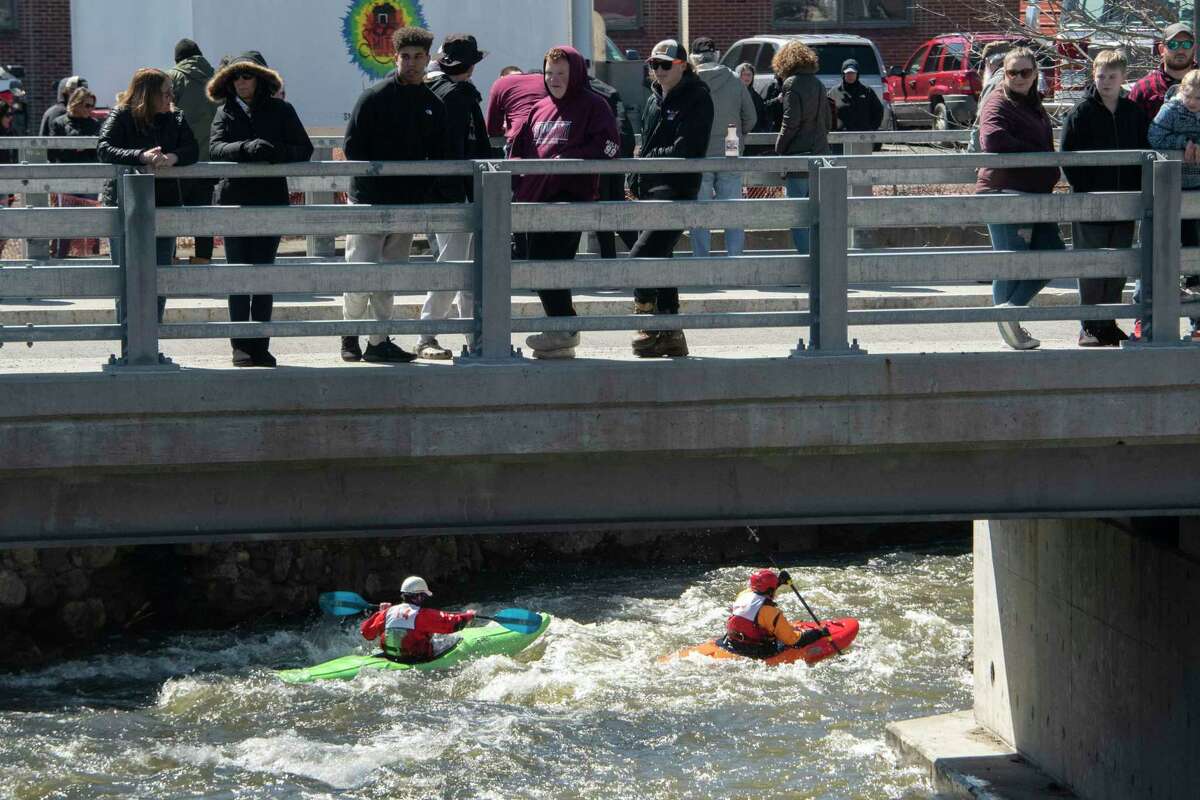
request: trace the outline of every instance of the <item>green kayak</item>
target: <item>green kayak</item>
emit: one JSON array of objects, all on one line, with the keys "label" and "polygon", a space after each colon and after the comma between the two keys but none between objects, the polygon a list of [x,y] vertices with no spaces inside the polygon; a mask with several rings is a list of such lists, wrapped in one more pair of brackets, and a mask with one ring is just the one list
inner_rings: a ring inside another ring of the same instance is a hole
[{"label": "green kayak", "polygon": [[533,634],[523,634],[509,630],[494,622],[482,626],[465,628],[457,634],[462,640],[451,649],[433,660],[414,664],[401,663],[389,660],[381,654],[371,655],[351,654],[310,667],[276,671],[277,675],[285,682],[294,684],[307,683],[320,680],[352,680],[361,670],[381,670],[394,671],[414,669],[429,670],[445,668],[464,661],[488,655],[513,655],[528,647],[545,631],[551,620],[550,614],[540,613],[541,624]]}]

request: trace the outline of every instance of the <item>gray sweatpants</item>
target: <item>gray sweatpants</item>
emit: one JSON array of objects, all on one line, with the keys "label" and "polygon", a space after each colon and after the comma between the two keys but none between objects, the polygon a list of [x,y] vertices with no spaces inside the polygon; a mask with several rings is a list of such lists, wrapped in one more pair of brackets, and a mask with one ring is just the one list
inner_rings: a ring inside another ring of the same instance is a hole
[{"label": "gray sweatpants", "polygon": [[[346,262],[353,263],[408,262],[413,235],[409,233],[393,233],[389,234],[353,234],[347,236],[346,249]],[[366,319],[368,310],[376,321],[387,321],[393,319],[394,295],[390,290],[366,293],[349,292],[344,294],[343,318],[347,320]],[[373,334],[368,337],[370,345],[378,345],[387,339],[387,335]]]},{"label": "gray sweatpants", "polygon": [[[457,306],[457,313],[460,318],[473,318],[473,297],[470,291],[441,290],[428,292],[419,315],[421,320],[449,318],[452,307]],[[436,234],[438,254],[436,259],[438,263],[453,261],[467,261],[473,258],[473,233],[466,232]],[[423,333],[420,338],[421,345],[436,339],[435,334]]]}]

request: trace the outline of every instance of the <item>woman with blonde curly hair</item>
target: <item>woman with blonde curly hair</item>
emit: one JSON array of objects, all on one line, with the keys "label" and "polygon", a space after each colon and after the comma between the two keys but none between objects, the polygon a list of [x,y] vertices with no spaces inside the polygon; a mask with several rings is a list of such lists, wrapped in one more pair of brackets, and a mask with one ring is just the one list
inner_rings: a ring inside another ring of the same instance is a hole
[{"label": "woman with blonde curly hair", "polygon": [[[781,93],[783,114],[782,124],[775,146],[776,155],[829,154],[828,135],[832,121],[832,109],[824,85],[817,76],[818,58],[813,50],[800,41],[790,41],[782,47],[773,59],[772,66],[777,76],[783,80]],[[785,177],[786,196],[790,198],[805,198],[809,196],[808,174],[788,173]],[[797,251],[802,254],[809,253],[809,228],[792,228],[792,235]]]}]

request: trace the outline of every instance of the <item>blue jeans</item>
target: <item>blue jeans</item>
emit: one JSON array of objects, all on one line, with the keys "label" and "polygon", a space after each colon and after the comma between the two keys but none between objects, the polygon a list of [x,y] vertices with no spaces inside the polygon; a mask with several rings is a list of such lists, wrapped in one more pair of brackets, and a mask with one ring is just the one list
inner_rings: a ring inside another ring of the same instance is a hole
[{"label": "blue jeans", "polygon": [[[719,200],[740,199],[742,195],[742,178],[740,173],[732,172],[724,172],[716,173],[708,172],[703,174],[698,196],[698,200]],[[690,232],[693,255],[700,257],[708,257],[711,251],[711,238],[709,228],[692,228]],[[744,249],[745,230],[725,228],[726,253],[730,256],[741,255]]]},{"label": "blue jeans", "polygon": [[[988,227],[994,251],[1062,250],[1066,248],[1060,236],[1057,223],[1033,223],[1029,226],[1018,224],[989,224]],[[1043,279],[1024,279],[1020,280],[993,280],[992,292],[994,304],[1007,303],[1018,306],[1026,306],[1050,281]],[[1031,227],[1030,241],[1028,243],[1018,234],[1021,227]]]},{"label": "blue jeans", "polygon": [[[785,180],[785,193],[788,198],[809,198],[809,180],[807,176],[796,176],[788,175]],[[804,255],[808,254],[810,250],[810,228],[793,228],[791,232],[795,247],[798,253]]]}]

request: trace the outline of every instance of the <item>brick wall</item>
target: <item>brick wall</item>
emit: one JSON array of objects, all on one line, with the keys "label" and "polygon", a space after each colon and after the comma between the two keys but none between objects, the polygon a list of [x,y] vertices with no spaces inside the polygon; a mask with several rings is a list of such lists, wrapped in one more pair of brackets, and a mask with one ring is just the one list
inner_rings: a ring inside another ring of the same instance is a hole
[{"label": "brick wall", "polygon": [[[873,40],[881,51],[885,64],[902,66],[919,44],[936,35],[949,32],[982,30],[978,21],[988,3],[971,0],[916,0],[911,23],[900,27],[877,28],[849,26],[842,28],[775,28],[772,21],[772,0],[687,0],[690,39],[706,34],[714,39],[720,49],[725,50],[738,39],[761,34],[782,33],[845,33],[861,35]],[[657,40],[679,36],[678,0],[642,0],[642,28],[635,31],[610,31],[609,35],[622,49],[635,48],[645,57]],[[1020,0],[1006,0],[1015,15]]]},{"label": "brick wall", "polygon": [[25,70],[23,84],[27,93],[29,132],[35,134],[43,112],[54,102],[53,83],[72,73],[70,14],[70,0],[16,0],[17,30],[0,31],[0,64],[22,65]]}]

